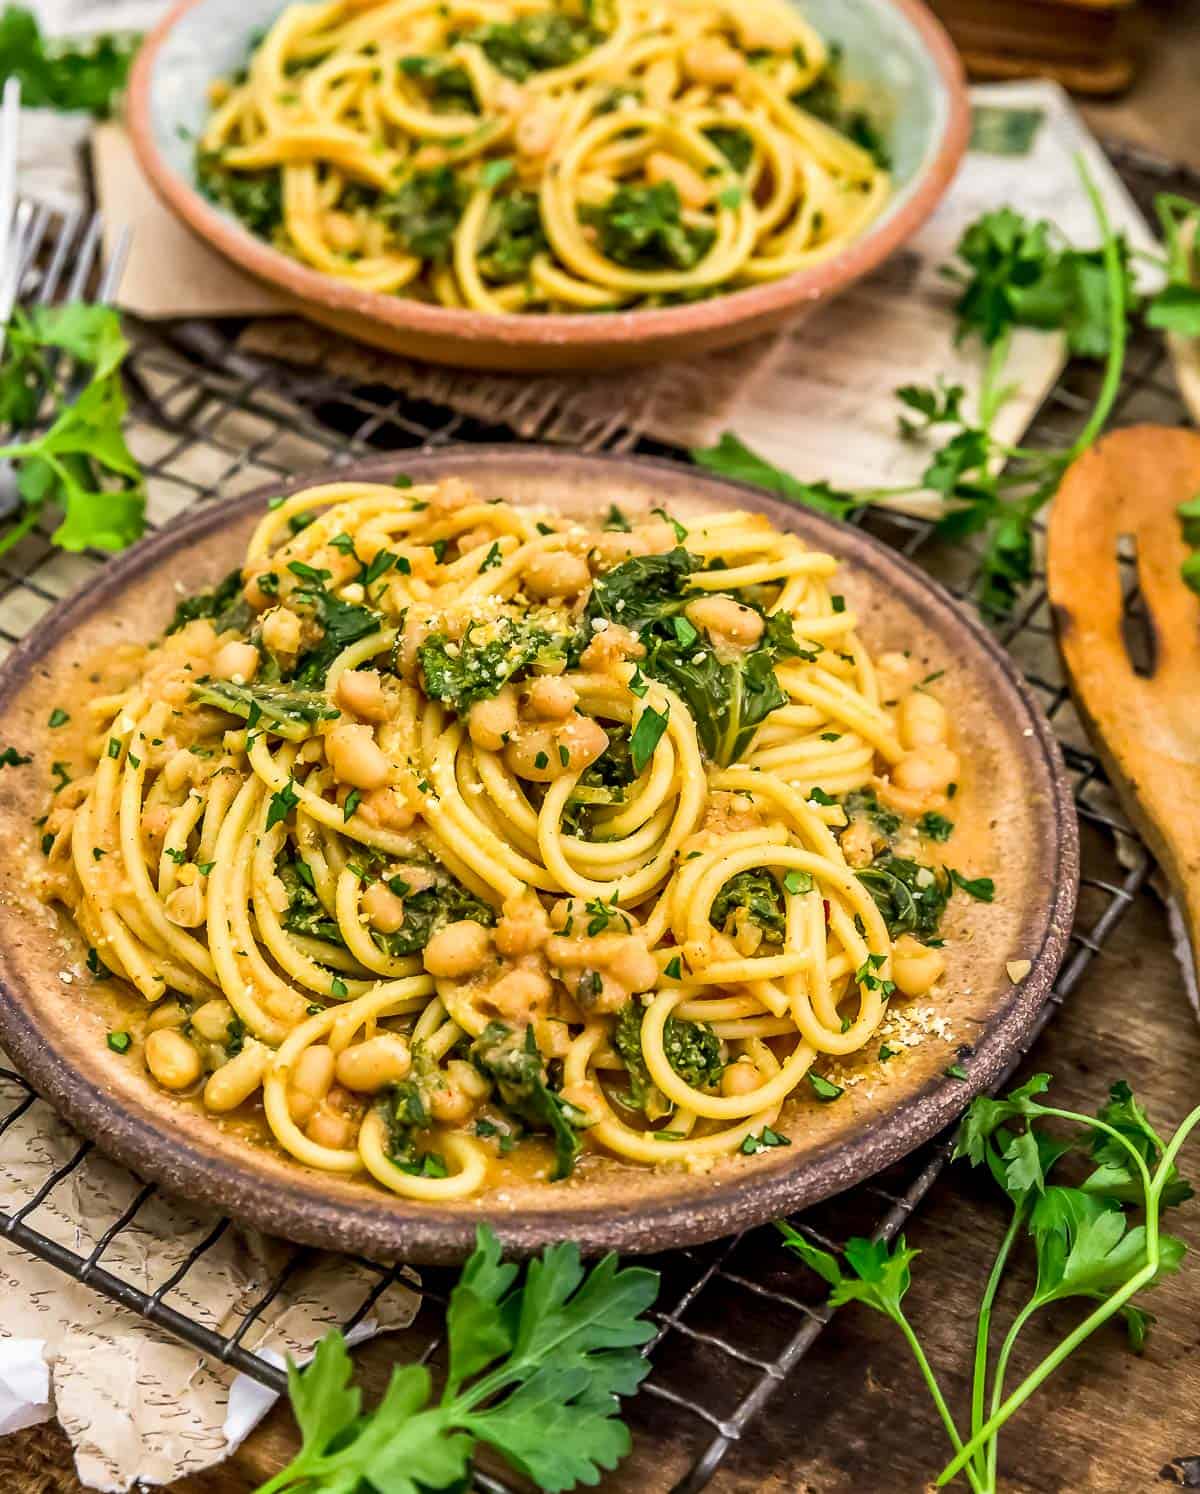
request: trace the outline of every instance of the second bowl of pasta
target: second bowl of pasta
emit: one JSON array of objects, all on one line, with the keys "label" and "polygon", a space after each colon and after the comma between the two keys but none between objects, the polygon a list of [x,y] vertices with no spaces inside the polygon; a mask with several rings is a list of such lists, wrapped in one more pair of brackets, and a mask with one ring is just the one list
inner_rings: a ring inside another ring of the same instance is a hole
[{"label": "second bowl of pasta", "polygon": [[446,4],[182,0],[144,45],[130,89],[130,123],[142,164],[171,209],[224,253],[298,302],[303,312],[366,341],[444,363],[514,369],[586,367],[649,362],[744,340],[842,288],[878,264],[923,223],[949,182],[965,145],[967,110],[960,66],[939,26],[912,0],[753,0],[729,10],[715,0],[455,0]]}]

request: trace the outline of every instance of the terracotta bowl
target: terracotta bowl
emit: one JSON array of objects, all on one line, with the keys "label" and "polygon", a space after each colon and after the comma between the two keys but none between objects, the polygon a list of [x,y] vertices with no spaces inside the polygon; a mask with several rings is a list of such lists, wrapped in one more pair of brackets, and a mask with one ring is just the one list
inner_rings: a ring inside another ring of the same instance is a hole
[{"label": "terracotta bowl", "polygon": [[804,0],[801,9],[822,34],[844,46],[847,76],[861,86],[879,115],[894,163],[895,193],[882,215],[847,250],[807,270],[758,287],[678,307],[597,314],[491,315],[356,289],[273,249],[198,192],[193,169],[194,144],[207,116],[206,89],[213,78],[229,75],[244,59],[253,33],[276,17],[281,0],[180,0],[147,38],[134,65],[128,96],[128,119],[138,156],[156,190],[189,227],[242,267],[276,288],[303,314],[357,339],[400,354],[463,367],[525,371],[599,368],[659,362],[741,342],[794,318],[872,271],[919,230],[947,189],[967,145],[969,113],[963,68],[949,38],[920,0]]},{"label": "terracotta bowl", "polygon": [[[37,863],[35,816],[43,814],[57,745],[47,720],[54,705],[82,699],[88,662],[101,647],[159,633],[182,590],[206,587],[240,561],[249,531],[275,489],[210,505],[131,550],[46,617],[0,668],[0,704],[7,742],[34,755],[34,766],[0,772],[0,1046],[27,1078],[74,1126],[144,1177],[292,1240],[387,1259],[454,1261],[469,1252],[477,1222],[489,1219],[512,1250],[532,1251],[561,1238],[576,1238],[586,1250],[652,1251],[713,1238],[780,1215],[845,1189],[901,1158],[951,1122],[975,1093],[993,1084],[1020,1049],[1051,988],[1071,927],[1078,877],[1077,826],[1063,761],[1047,722],[1005,653],[943,590],[896,553],[858,530],[680,465],[627,458],[582,457],[546,448],[455,449],[433,456],[381,458],[296,479],[283,492],[333,479],[392,481],[399,468],[420,481],[461,473],[487,497],[503,497],[594,515],[616,502],[635,515],[662,504],[685,520],[690,512],[749,507],[845,561],[838,582],[871,650],[910,649],[923,673],[945,672],[937,688],[951,710],[964,767],[947,859],[970,874],[994,876],[997,896],[992,905],[954,896],[944,926],[948,967],[943,994],[894,1006],[920,1042],[881,1064],[873,1044],[841,1099],[823,1105],[807,1094],[789,1102],[779,1124],[791,1146],[724,1160],[707,1173],[645,1169],[588,1152],[569,1183],[521,1182],[454,1205],[428,1207],[406,1202],[363,1180],[315,1172],[248,1136],[250,1121],[219,1120],[151,1085],[137,1048],[124,1056],[107,1049],[105,1030],[139,1027],[145,1003],[119,981],[96,982],[86,973],[83,940],[68,919],[36,900],[27,871]],[[1028,960],[1028,974],[1013,982],[1005,966]]]}]

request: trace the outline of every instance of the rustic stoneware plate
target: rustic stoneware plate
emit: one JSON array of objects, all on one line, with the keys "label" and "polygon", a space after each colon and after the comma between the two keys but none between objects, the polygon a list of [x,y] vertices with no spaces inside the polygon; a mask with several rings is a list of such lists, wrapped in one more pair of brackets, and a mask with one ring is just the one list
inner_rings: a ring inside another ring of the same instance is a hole
[{"label": "rustic stoneware plate", "polygon": [[[37,901],[27,875],[38,857],[35,817],[44,812],[55,745],[47,721],[52,707],[82,698],[89,659],[108,644],[157,635],[181,592],[207,587],[239,561],[268,491],[217,503],[135,547],[43,620],[0,669],[4,740],[35,756],[32,766],[0,775],[0,1043],[31,1083],[84,1134],[146,1178],[292,1240],[389,1259],[456,1260],[468,1252],[477,1222],[489,1219],[512,1249],[527,1251],[570,1237],[590,1250],[650,1251],[715,1237],[796,1209],[851,1186],[908,1153],[953,1120],[973,1094],[993,1083],[1017,1053],[1050,989],[1071,925],[1078,880],[1077,826],[1062,759],[1047,723],[1002,649],[936,585],[893,551],[855,529],[677,464],[502,446],[372,460],[296,479],[277,493],[336,478],[391,481],[399,468],[419,482],[459,473],[484,494],[596,515],[614,501],[633,514],[664,504],[674,513],[749,507],[845,561],[839,582],[872,650],[910,649],[925,673],[944,672],[937,689],[950,709],[964,765],[952,864],[995,877],[997,899],[990,905],[955,896],[944,928],[948,966],[944,996],[897,1005],[924,1040],[882,1066],[871,1049],[857,1082],[833,1105],[807,1098],[787,1108],[780,1124],[793,1144],[752,1157],[737,1155],[704,1174],[645,1170],[588,1153],[567,1184],[527,1183],[451,1206],[420,1207],[358,1180],[312,1171],[247,1137],[247,1121],[224,1124],[150,1084],[138,1054],[111,1053],[104,1038],[109,1027],[139,1029],[144,1004],[117,981],[97,983],[86,974],[84,943],[68,919]],[[1014,984],[1005,967],[1028,960],[1029,972]],[[966,1080],[943,1072],[961,1062]]]},{"label": "rustic stoneware plate", "polygon": [[785,322],[867,274],[910,238],[931,214],[953,177],[968,141],[969,111],[962,63],[944,31],[920,0],[795,0],[824,38],[844,48],[846,77],[869,99],[873,117],[878,116],[892,159],[895,191],[883,214],[845,251],[795,275],[761,286],[687,305],[607,314],[490,315],[356,289],[277,251],[203,196],[196,187],[193,154],[208,113],[207,86],[242,66],[253,35],[280,14],[284,0],[180,0],[145,40],[132,72],[127,103],[128,122],[141,164],[164,201],[191,229],[245,269],[282,291],[301,313],[362,341],[413,357],[464,367],[519,370],[586,369],[658,362],[740,342]]}]

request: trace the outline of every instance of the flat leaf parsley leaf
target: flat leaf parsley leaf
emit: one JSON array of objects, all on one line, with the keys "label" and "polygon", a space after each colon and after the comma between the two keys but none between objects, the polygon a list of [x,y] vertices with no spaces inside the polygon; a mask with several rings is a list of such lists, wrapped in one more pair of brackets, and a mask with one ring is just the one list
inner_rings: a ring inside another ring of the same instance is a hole
[{"label": "flat leaf parsley leaf", "polygon": [[420,1489],[445,1488],[466,1479],[477,1442],[487,1443],[515,1470],[550,1494],[599,1481],[602,1471],[613,1470],[630,1449],[630,1436],[619,1416],[619,1397],[633,1393],[649,1369],[640,1349],[654,1334],[653,1324],[643,1316],[657,1295],[658,1273],[639,1267],[622,1269],[611,1254],[586,1271],[572,1242],[551,1246],[519,1276],[518,1266],[502,1262],[499,1243],[487,1226],[478,1227],[476,1247],[451,1294],[447,1314],[449,1371],[442,1395],[434,1400],[430,1373],[423,1365],[396,1366],[380,1405],[364,1415],[345,1341],[339,1331],[327,1334],[304,1370],[289,1362],[289,1393],[302,1440],[294,1461],[260,1487],[257,1494],[346,1494],[365,1486],[387,1494],[417,1494]]}]

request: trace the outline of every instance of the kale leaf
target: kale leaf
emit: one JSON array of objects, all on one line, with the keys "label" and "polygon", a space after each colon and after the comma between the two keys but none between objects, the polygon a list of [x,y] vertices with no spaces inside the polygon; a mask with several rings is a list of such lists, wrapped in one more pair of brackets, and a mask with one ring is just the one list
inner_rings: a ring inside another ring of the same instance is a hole
[{"label": "kale leaf", "polygon": [[855,873],[871,893],[892,937],[908,932],[923,941],[936,935],[953,888],[948,874],[909,859],[894,856],[890,850],[885,850],[868,866]]},{"label": "kale leaf", "polygon": [[578,1130],[585,1122],[584,1114],[550,1088],[542,1056],[537,1047],[532,1027],[526,1027],[523,1037],[501,1022],[491,1022],[471,1045],[470,1058],[481,1071],[495,1082],[503,1105],[532,1128],[550,1132],[555,1140],[555,1166],[550,1180],[557,1181],[570,1177],[581,1148]]},{"label": "kale leaf", "polygon": [[393,1085],[384,1094],[380,1103],[388,1137],[388,1157],[401,1171],[418,1176],[445,1177],[448,1171],[443,1157],[436,1152],[420,1151],[417,1140],[418,1134],[430,1130],[432,1117],[426,1098],[426,1088],[419,1077],[421,1073],[435,1074],[435,1067],[424,1053],[420,1042],[413,1045],[414,1075]]},{"label": "kale leaf", "polygon": [[[711,1089],[718,1086],[724,1067],[719,1040],[708,1024],[680,1020],[672,1016],[666,1019],[663,1036],[664,1051],[673,1069],[686,1082],[697,1088]],[[613,1042],[628,1071],[631,1102],[652,1120],[660,1119],[673,1109],[673,1105],[654,1084],[645,1061],[641,1037],[645,1008],[636,1000],[631,1000],[620,1009],[613,1031]]]},{"label": "kale leaf", "polygon": [[618,1012],[613,1031],[613,1043],[626,1067],[629,1083],[629,1095],[632,1105],[653,1120],[669,1114],[673,1107],[657,1087],[650,1076],[645,1060],[641,1042],[641,1032],[645,1008],[638,1000],[632,998]]},{"label": "kale leaf", "polygon": [[844,84],[842,76],[843,54],[840,45],[832,44],[829,49],[825,67],[807,88],[791,95],[791,101],[843,134],[868,153],[882,169],[888,169],[891,163],[889,150],[878,125],[865,110],[848,107],[844,100]]},{"label": "kale leaf", "polygon": [[346,602],[324,588],[314,586],[292,591],[288,603],[295,610],[312,610],[323,631],[322,640],[299,658],[293,676],[293,684],[314,689],[323,686],[331,664],[345,648],[381,627],[383,619],[380,614],[370,609]]},{"label": "kale leaf", "polygon": [[626,724],[609,722],[604,725],[610,743],[600,757],[583,771],[567,803],[563,817],[563,828],[570,834],[592,839],[596,829],[595,808],[623,803],[626,797],[625,790],[636,780],[637,774],[633,762],[630,727]]},{"label": "kale leaf", "polygon": [[518,190],[509,193],[495,203],[484,232],[480,255],[480,268],[489,280],[501,283],[516,283],[524,280],[535,255],[547,248],[547,240],[542,226],[538,200],[535,194]]},{"label": "kale leaf", "polygon": [[453,236],[466,202],[467,190],[450,166],[444,165],[432,169],[415,172],[393,192],[381,198],[379,212],[402,246],[415,256],[438,263],[445,263],[451,255]]},{"label": "kale leaf", "polygon": [[275,167],[252,171],[234,171],[224,167],[220,151],[199,151],[196,162],[197,184],[202,193],[215,203],[236,217],[255,235],[269,240],[284,220],[281,171]]},{"label": "kale leaf", "polygon": [[787,696],[776,678],[773,651],[762,647],[738,660],[722,663],[711,646],[686,652],[670,640],[655,637],[650,644],[644,666],[647,672],[664,681],[686,700],[697,726],[701,742],[710,758],[724,767],[739,758],[759,726],[772,712],[787,703]]},{"label": "kale leaf", "polygon": [[497,23],[474,29],[467,38],[480,46],[494,67],[516,82],[523,82],[536,72],[567,66],[587,54],[603,37],[587,22],[553,10],[524,14],[511,23]]},{"label": "kale leaf", "polygon": [[697,1088],[712,1089],[719,1084],[724,1067],[719,1040],[711,1027],[704,1023],[680,1020],[669,1016],[663,1030],[664,1051],[671,1066],[685,1082]]},{"label": "kale leaf", "polygon": [[470,920],[490,927],[495,921],[495,913],[491,906],[477,897],[449,874],[445,874],[436,885],[419,891],[402,893],[404,905],[404,922],[392,933],[373,933],[374,941],[391,956],[398,958],[413,954],[424,948],[434,933],[447,923]]},{"label": "kale leaf", "polygon": [[276,860],[276,875],[280,878],[288,898],[288,905],[281,919],[284,928],[291,932],[344,948],[344,942],[336,920],[327,913],[316,892],[312,872],[304,861],[285,846]]},{"label": "kale leaf", "polygon": [[643,670],[668,685],[686,700],[707,754],[723,766],[739,757],[764,719],[788,700],[775,675],[775,660],[785,656],[813,657],[796,642],[790,619],[785,613],[769,619],[759,648],[724,661],[680,615],[696,594],[688,590],[689,579],[701,566],[696,557],[679,547],[665,554],[630,558],[596,580],[584,616],[581,639],[591,637],[594,619],[613,621],[637,633],[646,650]]},{"label": "kale leaf", "polygon": [[736,126],[713,126],[701,132],[718,148],[738,173],[744,173],[751,163],[754,153],[754,141],[746,131]]},{"label": "kale leaf", "polygon": [[220,679],[205,679],[193,687],[193,698],[245,719],[252,729],[261,723],[263,729],[291,741],[300,742],[313,735],[317,723],[337,718],[340,714],[323,693],[298,689],[283,684],[258,684],[246,685]]},{"label": "kale leaf", "polygon": [[726,931],[731,918],[739,908],[744,908],[750,920],[762,930],[765,940],[781,944],[785,933],[786,917],[781,889],[768,869],[752,868],[738,874],[725,883],[714,900],[710,913],[710,922],[718,929]]},{"label": "kale leaf", "polygon": [[470,625],[460,642],[453,644],[442,634],[434,633],[417,648],[426,693],[462,715],[477,701],[495,696],[503,685],[520,676],[537,661],[549,662],[561,656],[562,643],[542,627],[522,626],[512,618],[502,616],[494,626]]},{"label": "kale leaf", "polygon": [[843,797],[841,803],[849,821],[857,817],[866,817],[883,838],[890,838],[898,832],[901,826],[901,818],[880,803],[874,791],[870,789],[853,790]]},{"label": "kale leaf", "polygon": [[712,245],[714,235],[711,229],[693,226],[683,221],[679,193],[673,182],[663,181],[650,185],[620,185],[607,202],[601,205],[585,205],[581,210],[581,219],[599,230],[599,248],[604,255],[615,263],[634,269],[689,269],[695,266]]},{"label": "kale leaf", "polygon": [[655,622],[681,614],[687,601],[692,599],[687,590],[689,577],[702,568],[702,562],[680,546],[665,554],[633,557],[619,564],[595,580],[585,613],[584,641],[591,637],[593,621],[601,619],[617,623],[638,634]]},{"label": "kale leaf", "polygon": [[253,618],[253,612],[243,597],[241,571],[235,568],[213,590],[198,593],[180,600],[166,629],[168,635],[175,633],[191,621],[202,618],[212,619],[215,631],[219,634],[230,629],[246,633]]},{"label": "kale leaf", "polygon": [[469,72],[464,67],[435,56],[410,55],[399,58],[398,65],[400,71],[421,84],[436,112],[479,113],[478,103]]}]

